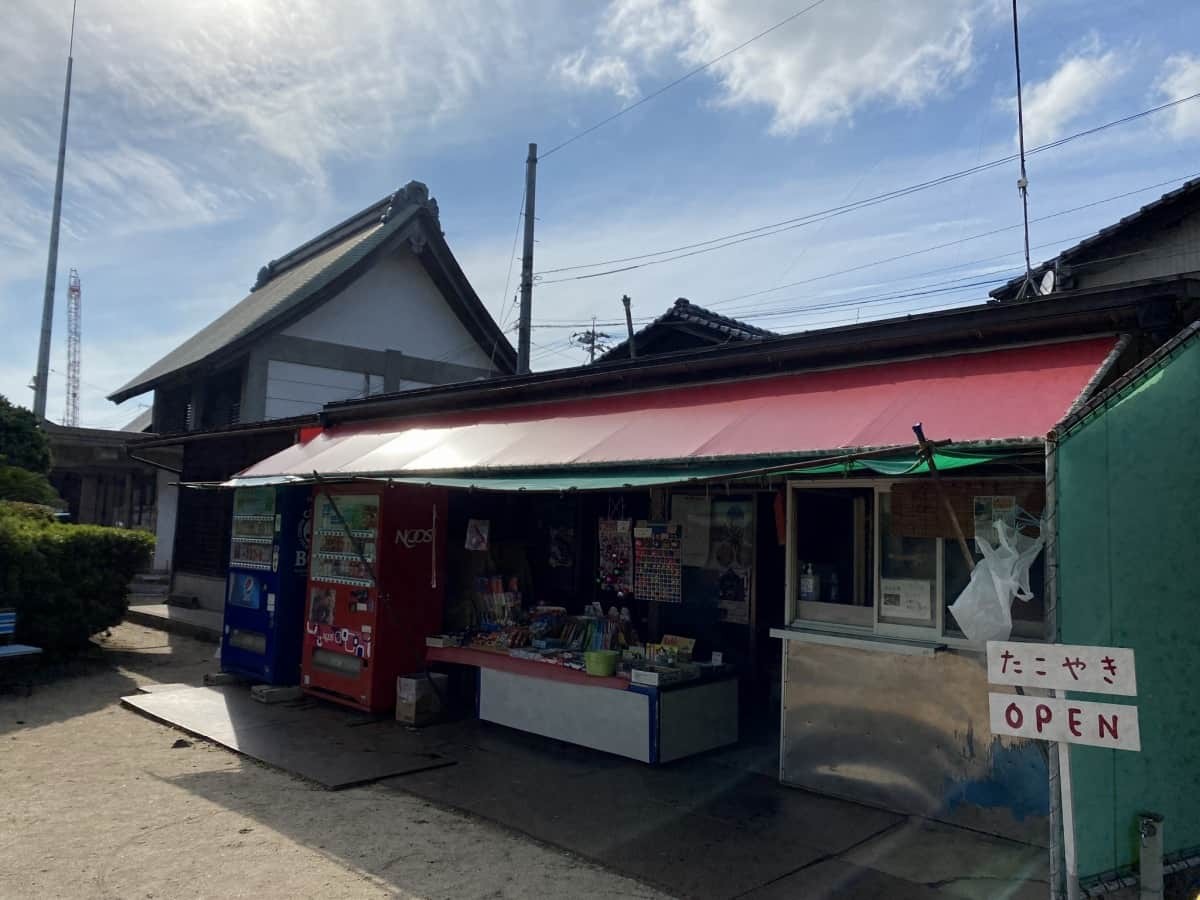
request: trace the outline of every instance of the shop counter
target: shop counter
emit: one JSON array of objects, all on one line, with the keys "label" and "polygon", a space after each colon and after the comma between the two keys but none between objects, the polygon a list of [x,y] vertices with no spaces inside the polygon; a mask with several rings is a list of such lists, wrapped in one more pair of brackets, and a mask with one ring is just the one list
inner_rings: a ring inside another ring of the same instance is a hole
[{"label": "shop counter", "polygon": [[738,683],[735,674],[659,687],[632,684],[621,677],[595,677],[574,669],[511,657],[503,653],[460,647],[427,648],[426,661],[472,666],[478,669],[478,718],[516,729],[653,764],[664,763],[738,742]]}]

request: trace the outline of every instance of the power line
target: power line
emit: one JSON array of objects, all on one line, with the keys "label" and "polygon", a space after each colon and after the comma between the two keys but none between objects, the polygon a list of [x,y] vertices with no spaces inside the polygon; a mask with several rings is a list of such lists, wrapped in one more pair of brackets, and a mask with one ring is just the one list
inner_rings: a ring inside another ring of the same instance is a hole
[{"label": "power line", "polygon": [[521,225],[524,213],[526,193],[524,187],[518,212],[506,278],[502,295],[502,311],[499,326],[502,331],[512,308],[503,304],[507,304],[508,293],[515,257],[516,245],[521,233]]},{"label": "power line", "polygon": [[[771,288],[739,295],[705,304],[711,307],[738,300],[750,298],[864,270],[881,265],[906,259],[1017,229],[1023,227],[1021,222],[937,244],[788,283]],[[1031,223],[1042,222],[1133,196],[1200,176],[1200,173],[1193,173],[1181,178],[1174,178],[1031,219]],[[1030,249],[1040,249],[1078,238],[1066,238],[1061,240],[1040,244]],[[1078,237],[1088,237],[1091,232]],[[970,262],[961,265],[975,264]],[[985,259],[976,262],[989,261]]]},{"label": "power line", "polygon": [[539,161],[549,156],[633,110],[652,100],[709,68],[821,5],[826,0],[817,0],[808,6],[796,12],[729,50],[691,70],[673,81],[661,87],[650,94],[622,108],[615,113],[590,126],[538,156]]},{"label": "power line", "polygon": [[[626,263],[632,264],[598,272],[538,281],[540,286],[607,276],[698,255],[785,232],[913,194],[1005,165],[1019,158],[1019,154],[1011,154],[1004,157],[849,203],[702,241],[654,252],[544,270],[537,275],[552,274]],[[1026,156],[1057,148],[1074,141],[1138,120],[1200,97],[1200,91],[1190,95],[1134,113],[1029,149]]]},{"label": "power line", "polygon": [[[756,320],[779,317],[796,317],[839,309],[889,304],[909,299],[949,293],[963,289],[1006,283],[1023,270],[1019,265],[998,269],[991,277],[981,278],[981,273],[914,286],[903,292],[861,295],[833,300],[826,303],[787,307],[775,307],[748,317]],[[1072,264],[1075,270],[1136,257],[1149,261],[1185,256],[1196,253],[1193,246],[1171,252],[1148,255],[1150,248]],[[580,327],[578,322],[536,323],[534,328],[563,329]],[[974,293],[957,298],[961,300],[979,300],[978,296]],[[1019,249],[1002,256],[1013,256],[1021,254]],[[615,322],[597,322],[597,325],[614,325],[620,323]],[[967,282],[973,278],[979,280]]]},{"label": "power line", "polygon": [[[755,315],[755,319],[823,312],[850,307],[892,302],[1000,283],[1011,277],[1007,274],[984,278],[976,274],[910,287],[906,291],[851,296],[827,302],[794,307],[774,308]],[[558,324],[542,323],[534,327],[563,329],[578,327],[579,322]],[[999,271],[1005,273],[1016,270],[1009,267]],[[597,321],[597,326],[616,324]]]}]

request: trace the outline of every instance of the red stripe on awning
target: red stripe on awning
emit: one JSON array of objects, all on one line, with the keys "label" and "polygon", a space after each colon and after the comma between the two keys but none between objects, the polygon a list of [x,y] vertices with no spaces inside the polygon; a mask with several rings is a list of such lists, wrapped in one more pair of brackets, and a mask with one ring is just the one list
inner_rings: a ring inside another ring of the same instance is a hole
[{"label": "red stripe on awning", "polygon": [[929,439],[968,443],[1043,437],[1063,418],[1115,345],[1115,338],[1105,338],[869,365],[734,382],[444,414],[392,422],[353,423],[339,426],[246,469],[239,477],[414,473],[610,464],[783,455],[913,444],[912,424],[923,421]]}]

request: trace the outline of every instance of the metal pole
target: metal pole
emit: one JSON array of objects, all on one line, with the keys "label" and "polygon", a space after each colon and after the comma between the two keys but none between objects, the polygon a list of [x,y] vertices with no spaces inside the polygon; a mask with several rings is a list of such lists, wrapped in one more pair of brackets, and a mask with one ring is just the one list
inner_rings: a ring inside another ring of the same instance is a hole
[{"label": "metal pole", "polygon": [[530,370],[530,333],[531,329],[533,269],[537,147],[537,143],[529,143],[526,165],[526,181],[524,223],[524,237],[521,275],[517,374],[527,374]]},{"label": "metal pole", "polygon": [[1140,839],[1139,870],[1140,900],[1161,900],[1164,892],[1163,839],[1163,816],[1152,813],[1141,813],[1139,817],[1139,833]]},{"label": "metal pole", "polygon": [[1019,49],[1019,37],[1017,0],[1012,0],[1012,9],[1017,97],[1018,125],[1020,165],[1020,176],[1018,184],[1023,206],[1024,238],[1025,278],[1016,299],[1021,299],[1029,289],[1036,293],[1032,281],[1030,254],[1028,208],[1027,179],[1023,125],[1023,116],[1021,71]]},{"label": "metal pole", "polygon": [[637,357],[631,313],[631,298],[627,295],[623,295],[622,299],[627,327],[629,354],[631,359]]},{"label": "metal pole", "polygon": [[[1051,432],[1045,443],[1045,516],[1046,526],[1044,592],[1045,618],[1045,642],[1054,643],[1058,640],[1057,592],[1057,548],[1056,435]],[[1064,848],[1068,834],[1064,825],[1064,787],[1059,763],[1065,758],[1067,780],[1070,781],[1069,756],[1061,751],[1048,754],[1048,771],[1050,810],[1049,855],[1049,868],[1051,895],[1055,900],[1063,896],[1066,890],[1066,874],[1064,870]],[[1067,814],[1071,818],[1073,831],[1073,809]],[[1065,792],[1069,800],[1071,792],[1068,788]]]},{"label": "metal pole", "polygon": [[53,316],[61,209],[73,58],[73,41],[75,9],[73,4],[71,28],[57,162],[57,171],[54,196],[38,355],[34,386],[34,413],[39,421],[44,421],[47,399],[50,346]]},{"label": "metal pole", "polygon": [[921,452],[925,457],[936,492],[941,501],[954,530],[959,548],[969,571],[973,572],[975,568],[975,559],[970,550],[952,504],[942,487],[935,460],[935,451],[928,441],[923,431],[923,423],[918,423],[911,427],[918,441]]}]

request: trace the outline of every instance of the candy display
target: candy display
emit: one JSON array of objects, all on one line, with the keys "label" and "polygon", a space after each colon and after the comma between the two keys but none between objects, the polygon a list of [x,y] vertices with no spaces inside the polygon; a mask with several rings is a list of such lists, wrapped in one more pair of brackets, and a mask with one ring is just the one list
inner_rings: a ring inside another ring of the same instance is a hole
[{"label": "candy display", "polygon": [[636,596],[640,599],[675,604],[682,602],[682,556],[681,527],[677,525],[644,525],[634,530],[636,560],[634,586]]},{"label": "candy display", "polygon": [[599,550],[597,584],[601,591],[614,593],[620,598],[633,591],[632,545],[631,541],[632,521],[625,519],[603,519],[598,522]]}]

